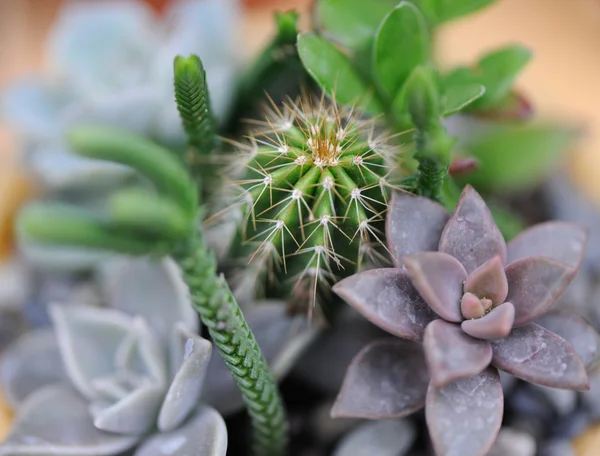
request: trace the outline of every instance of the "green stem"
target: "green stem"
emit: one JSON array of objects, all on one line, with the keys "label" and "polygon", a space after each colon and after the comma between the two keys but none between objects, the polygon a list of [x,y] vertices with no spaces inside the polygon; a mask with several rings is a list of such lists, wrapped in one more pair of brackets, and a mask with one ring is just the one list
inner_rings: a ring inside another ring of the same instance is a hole
[{"label": "green stem", "polygon": [[282,456],[286,453],[287,439],[287,423],[285,410],[275,381],[259,346],[225,280],[222,276],[217,275],[217,265],[213,253],[209,251],[200,232],[177,248],[173,255],[183,271],[185,281],[189,288],[193,304],[203,323],[208,329],[213,340],[238,386],[246,403],[253,427],[253,453],[258,456]]}]

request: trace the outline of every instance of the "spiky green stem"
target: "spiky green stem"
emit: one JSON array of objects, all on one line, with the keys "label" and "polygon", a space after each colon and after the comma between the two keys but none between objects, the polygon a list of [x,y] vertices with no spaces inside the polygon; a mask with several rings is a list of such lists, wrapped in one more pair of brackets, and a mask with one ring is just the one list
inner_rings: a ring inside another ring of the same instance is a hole
[{"label": "spiky green stem", "polygon": [[276,384],[252,332],[246,322],[241,310],[223,277],[217,275],[217,265],[213,253],[209,251],[200,233],[179,246],[172,254],[184,273],[184,280],[188,284],[193,304],[210,334],[240,390],[252,421],[254,434],[253,449],[256,456],[282,456],[286,453],[287,439],[287,424],[284,407]]}]

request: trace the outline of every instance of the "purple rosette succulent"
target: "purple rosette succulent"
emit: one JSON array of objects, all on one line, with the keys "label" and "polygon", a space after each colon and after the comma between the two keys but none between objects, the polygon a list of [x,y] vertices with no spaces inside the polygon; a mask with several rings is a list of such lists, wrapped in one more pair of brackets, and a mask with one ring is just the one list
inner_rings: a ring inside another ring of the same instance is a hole
[{"label": "purple rosette succulent", "polygon": [[547,312],[575,275],[582,259],[587,239],[587,232],[578,226],[562,222],[551,222],[534,226],[506,244],[484,201],[469,185],[463,192],[454,213],[450,216],[442,206],[426,198],[405,193],[395,193],[387,219],[386,234],[395,267],[364,271],[344,279],[333,290],[371,322],[401,339],[385,339],[372,342],[357,355],[349,367],[332,412],[333,417],[389,418],[405,416],[425,407],[427,422],[435,452],[440,456],[481,456],[488,452],[500,428],[503,414],[503,395],[498,368],[528,382],[550,387],[573,390],[589,390],[588,372],[598,361],[598,335],[583,319],[567,313]]}]

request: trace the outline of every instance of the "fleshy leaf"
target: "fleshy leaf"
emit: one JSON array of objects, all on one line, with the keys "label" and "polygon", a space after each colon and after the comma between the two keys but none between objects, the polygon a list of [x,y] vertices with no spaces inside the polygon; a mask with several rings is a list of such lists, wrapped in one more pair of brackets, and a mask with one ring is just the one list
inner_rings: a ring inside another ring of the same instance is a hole
[{"label": "fleshy leaf", "polygon": [[94,425],[98,428],[109,432],[133,435],[143,435],[156,426],[156,419],[165,392],[162,385],[154,383],[146,383],[133,391],[123,399],[113,404],[103,408],[103,407],[92,408],[92,412],[94,420]]},{"label": "fleshy leaf", "polygon": [[331,411],[332,417],[351,417],[376,419],[402,417],[409,415],[423,407],[429,377],[422,346],[414,342],[390,339],[384,339],[369,344],[354,358],[347,371],[342,388]]},{"label": "fleshy leaf", "polygon": [[111,456],[122,453],[135,445],[139,441],[136,437],[107,433],[97,429],[93,424],[89,415],[87,402],[72,389],[64,385],[54,385],[45,387],[29,396],[20,408],[10,434],[0,446],[0,455],[5,456],[25,455],[34,456],[46,456],[52,454],[64,456]]},{"label": "fleshy leaf", "polygon": [[507,248],[507,263],[530,257],[546,257],[568,265],[574,269],[578,268],[584,255],[588,236],[586,230],[578,225],[566,222],[553,221],[535,225],[523,232],[508,243]]},{"label": "fleshy leaf", "polygon": [[445,90],[444,97],[444,115],[447,116],[454,114],[460,111],[464,108],[468,106],[483,95],[485,92],[485,88],[483,85],[476,83],[465,83],[463,84],[450,86]]},{"label": "fleshy leaf", "polygon": [[435,7],[437,20],[440,22],[445,22],[474,12],[494,2],[496,0],[455,0],[449,1],[441,0],[433,0]]},{"label": "fleshy leaf", "polygon": [[467,278],[464,284],[464,291],[473,293],[480,298],[485,298],[490,299],[495,306],[504,302],[508,293],[508,284],[502,261],[499,256],[495,256],[474,270]]},{"label": "fleshy leaf", "polygon": [[495,369],[490,368],[475,376],[459,380],[442,388],[438,388],[431,384],[427,393],[426,418],[428,427],[436,454],[447,456],[481,456],[486,455],[493,443],[500,429],[503,415],[503,393],[498,374]]},{"label": "fleshy leaf", "polygon": [[343,439],[333,454],[333,456],[403,456],[408,452],[414,441],[416,436],[416,431],[409,420],[401,419],[397,420],[380,420],[373,422],[367,422],[351,432]]},{"label": "fleshy leaf", "polygon": [[77,306],[54,305],[49,309],[57,337],[59,347],[65,368],[74,386],[85,396],[89,398],[95,398],[95,392],[91,385],[93,379],[110,375],[114,369],[114,355],[131,327],[132,323],[131,317],[117,310]]},{"label": "fleshy leaf", "polygon": [[358,273],[342,280],[333,287],[333,291],[341,297],[370,321],[386,331],[403,338],[413,340],[421,340],[426,326],[431,321],[436,318],[435,314],[420,296],[406,272],[399,269],[388,268],[370,270]]},{"label": "fleshy leaf", "polygon": [[478,319],[466,320],[462,322],[461,327],[464,332],[474,338],[489,340],[496,340],[507,336],[512,329],[515,317],[515,309],[512,303],[506,302],[492,309],[489,313]]},{"label": "fleshy leaf", "polygon": [[379,27],[376,34],[373,49],[373,60],[374,76],[383,90],[392,98],[396,95],[413,69],[419,65],[426,64],[429,59],[430,47],[429,33],[425,19],[417,7],[411,3],[403,1],[384,18]]},{"label": "fleshy leaf", "polygon": [[467,277],[465,269],[457,259],[447,254],[438,252],[422,252],[405,257],[404,263],[413,285],[425,301],[439,316],[448,321],[459,322],[463,320],[460,309],[460,303],[463,292],[463,283]]},{"label": "fleshy leaf", "polygon": [[450,254],[460,261],[468,273],[472,272],[478,267],[495,256],[499,256],[504,264],[506,257],[506,245],[501,233],[498,229],[486,204],[479,194],[470,186],[466,186],[463,191],[454,213],[446,225],[440,239],[439,251]]},{"label": "fleshy leaf", "polygon": [[299,55],[306,70],[322,89],[342,104],[358,104],[371,114],[380,114],[383,109],[375,94],[361,78],[355,69],[348,57],[339,50],[330,42],[324,38],[313,33],[304,33],[299,35],[297,47]]},{"label": "fleshy leaf", "polygon": [[68,378],[65,371],[53,329],[40,329],[26,332],[4,350],[0,359],[0,376],[3,392],[12,407],[17,408],[30,394],[46,385],[63,382],[68,383]]},{"label": "fleshy leaf", "polygon": [[570,343],[579,356],[586,367],[588,372],[595,368],[600,360],[600,337],[597,331],[583,318],[573,313],[567,311],[553,310],[536,320],[536,323],[555,333]]},{"label": "fleshy leaf", "polygon": [[158,416],[158,428],[162,431],[170,431],[179,426],[196,406],[199,400],[211,355],[212,347],[211,343],[179,324],[178,330],[182,344],[180,348],[184,353],[183,363],[173,379],[165,398]]},{"label": "fleshy leaf", "polygon": [[198,330],[198,320],[189,299],[188,289],[182,279],[178,268],[171,259],[167,259],[157,262],[144,259],[119,259],[106,265],[103,271],[103,285],[106,290],[111,307],[118,309],[132,316],[138,315],[143,316],[153,329],[157,331],[165,342],[170,338],[172,327],[178,322],[183,322],[193,331]]},{"label": "fleshy leaf", "polygon": [[512,262],[505,269],[509,287],[507,300],[511,302],[515,307],[516,312],[514,326],[520,326],[525,325],[545,313],[561,294],[574,276],[575,270],[563,263],[541,257],[531,257]]},{"label": "fleshy leaf", "polygon": [[444,207],[428,198],[403,192],[394,192],[386,220],[386,235],[390,251],[397,267],[402,267],[402,257],[423,251],[436,251],[440,237],[445,225],[449,218],[449,214]]},{"label": "fleshy leaf", "polygon": [[571,345],[558,335],[536,324],[532,323],[525,326],[513,329],[510,335],[505,338],[492,342],[493,355],[492,364],[501,369],[517,377],[532,383],[550,387],[578,390],[587,390],[589,386],[589,380],[583,363]]},{"label": "fleshy leaf", "polygon": [[489,342],[472,338],[465,334],[458,325],[453,324],[440,320],[435,320],[427,326],[423,341],[425,354],[431,377],[432,384],[439,388],[461,378],[470,377],[481,373],[489,364],[492,358],[492,350]]},{"label": "fleshy leaf", "polygon": [[186,455],[203,456],[225,456],[227,448],[227,429],[223,418],[213,409],[207,406],[202,406],[194,416],[182,426],[175,430],[170,432],[155,434],[144,442],[135,452],[133,456],[182,456]]}]

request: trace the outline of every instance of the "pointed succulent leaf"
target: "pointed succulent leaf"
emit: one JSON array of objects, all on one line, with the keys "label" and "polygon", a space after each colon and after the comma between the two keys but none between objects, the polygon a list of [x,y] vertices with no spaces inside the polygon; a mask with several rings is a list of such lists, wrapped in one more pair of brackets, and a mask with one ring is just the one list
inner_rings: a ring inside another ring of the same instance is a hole
[{"label": "pointed succulent leaf", "polygon": [[426,326],[430,321],[435,319],[436,315],[421,297],[413,285],[406,271],[391,268],[370,270],[358,273],[342,280],[333,287],[333,291],[341,297],[371,322],[390,333],[406,339],[415,340],[421,340]]},{"label": "pointed succulent leaf", "polygon": [[211,355],[212,345],[209,341],[203,338],[179,324],[177,328],[180,335],[181,344],[180,348],[184,353],[183,363],[173,379],[161,407],[158,418],[158,429],[162,431],[169,431],[178,427],[198,404]]},{"label": "pointed succulent leaf", "polygon": [[507,263],[530,257],[547,257],[559,262],[564,263],[575,269],[579,267],[585,252],[588,235],[585,229],[575,224],[564,222],[553,221],[535,225],[520,234],[507,244]]},{"label": "pointed succulent leaf", "polygon": [[490,299],[494,305],[498,305],[504,302],[508,293],[508,284],[502,261],[499,256],[495,256],[481,265],[468,276],[464,284],[464,292],[470,292],[479,297]]},{"label": "pointed succulent leaf", "polygon": [[135,452],[133,456],[183,456],[187,455],[202,456],[225,456],[228,442],[227,429],[224,421],[217,411],[207,406],[202,406],[193,417],[180,427],[175,430],[169,432],[157,433],[145,441]]},{"label": "pointed succulent leaf", "polygon": [[444,207],[428,198],[404,192],[394,192],[386,220],[386,235],[390,251],[397,267],[402,267],[402,257],[423,251],[436,251],[440,237],[445,225],[449,218],[449,214]]},{"label": "pointed succulent leaf", "polygon": [[50,385],[31,394],[19,409],[17,417],[7,438],[0,446],[0,455],[5,456],[25,455],[34,456],[45,456],[53,454],[64,456],[110,456],[123,453],[137,443],[138,437],[103,432],[94,426],[89,414],[87,401],[66,385]]},{"label": "pointed succulent leaf", "polygon": [[384,111],[381,104],[374,92],[361,78],[348,57],[326,39],[313,33],[301,33],[298,38],[297,46],[299,55],[306,70],[322,89],[342,104],[358,104],[371,114],[378,114]]},{"label": "pointed succulent leaf", "polygon": [[4,350],[0,359],[0,380],[3,392],[10,405],[15,409],[32,393],[44,386],[55,383],[68,383],[69,381],[65,371],[54,332],[50,329],[40,329],[26,332]]},{"label": "pointed succulent leaf", "polygon": [[374,75],[380,87],[391,99],[396,95],[414,68],[428,62],[430,51],[430,40],[429,31],[424,17],[416,6],[406,1],[402,1],[383,19],[375,35],[373,49],[373,67]]},{"label": "pointed succulent leaf", "polygon": [[502,339],[492,342],[493,355],[492,364],[500,369],[526,381],[548,387],[578,390],[587,390],[589,386],[589,380],[583,363],[571,345],[561,337],[537,324],[531,323],[525,326],[513,329],[510,335]]},{"label": "pointed succulent leaf", "polygon": [[145,383],[134,390],[121,400],[106,407],[98,407],[92,409],[95,427],[109,432],[132,435],[142,435],[148,432],[156,426],[156,418],[163,398],[165,393],[164,386],[156,383]]},{"label": "pointed succulent leaf", "polygon": [[107,295],[110,306],[131,315],[142,315],[150,325],[161,337],[165,342],[170,338],[173,326],[178,322],[183,322],[193,331],[198,330],[198,320],[190,301],[187,287],[183,281],[179,269],[171,259],[167,259],[157,262],[146,259],[118,259],[106,265],[102,272],[102,284]]},{"label": "pointed succulent leaf", "polygon": [[588,372],[595,368],[600,361],[600,336],[596,330],[583,318],[568,311],[554,310],[544,315],[536,320],[536,323],[557,334],[571,344],[583,362]]},{"label": "pointed succulent leaf", "polygon": [[507,336],[511,331],[515,317],[515,308],[511,302],[506,302],[494,308],[488,313],[482,317],[477,319],[466,320],[462,322],[461,327],[464,332],[472,337],[487,340],[496,340]]},{"label": "pointed succulent leaf", "polygon": [[497,371],[491,367],[480,374],[454,382],[442,388],[438,388],[431,384],[427,393],[426,418],[428,427],[436,454],[448,456],[485,456],[495,440],[500,429],[503,415],[503,392]]},{"label": "pointed succulent leaf", "polygon": [[376,419],[402,417],[409,415],[423,407],[429,378],[422,346],[415,342],[390,339],[383,339],[367,345],[353,360],[348,369],[341,389],[331,412],[332,417],[351,417]]},{"label": "pointed succulent leaf", "polygon": [[467,273],[461,263],[455,258],[447,254],[438,252],[423,252],[404,257],[404,263],[412,283],[426,303],[441,317],[447,321],[458,322],[463,320],[460,308],[460,303],[463,292],[463,283],[467,277]]},{"label": "pointed succulent leaf", "polygon": [[504,264],[506,257],[506,245],[501,233],[498,229],[486,204],[479,194],[470,186],[466,186],[462,193],[454,213],[446,225],[440,239],[439,251],[450,254],[460,261],[468,273],[472,272],[478,267],[495,256],[500,256]]},{"label": "pointed succulent leaf", "polygon": [[505,268],[509,289],[507,300],[513,303],[516,312],[514,326],[520,326],[525,325],[545,313],[561,294],[574,276],[575,270],[563,263],[541,257],[530,257],[512,262]]},{"label": "pointed succulent leaf", "polygon": [[95,392],[91,384],[93,379],[107,376],[114,371],[114,356],[123,339],[130,330],[132,322],[131,317],[117,310],[78,306],[53,305],[50,309],[50,313],[54,326],[63,363],[71,381],[81,394],[90,399],[95,398]]},{"label": "pointed succulent leaf", "polygon": [[458,325],[452,324],[442,320],[435,320],[428,325],[425,332],[423,343],[427,362],[431,376],[431,381],[433,385],[439,388],[447,385],[461,378],[471,377],[480,373],[489,365],[492,358],[492,351],[490,343],[484,340],[475,339],[465,334]]},{"label": "pointed succulent leaf", "polygon": [[332,456],[405,456],[410,449],[416,437],[416,431],[411,422],[407,419],[396,419],[392,420],[380,420],[373,422],[368,422],[360,426],[344,437]]}]

